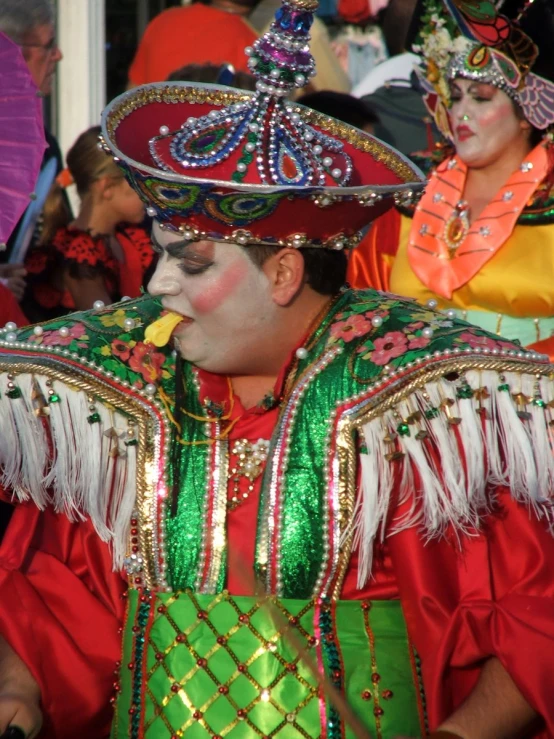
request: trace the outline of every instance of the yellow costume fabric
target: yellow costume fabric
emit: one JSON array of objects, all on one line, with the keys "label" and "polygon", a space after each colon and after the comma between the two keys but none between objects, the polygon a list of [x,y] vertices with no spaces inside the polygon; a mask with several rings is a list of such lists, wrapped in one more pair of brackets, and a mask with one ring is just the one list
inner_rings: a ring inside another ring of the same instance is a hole
[{"label": "yellow costume fabric", "polygon": [[392,292],[412,297],[422,302],[437,297],[440,307],[491,311],[519,317],[548,317],[554,315],[554,224],[529,226],[517,225],[508,240],[497,253],[470,281],[454,292],[450,301],[436,296],[416,277],[408,261],[407,246],[413,219],[401,215],[399,247],[392,268],[389,287]]},{"label": "yellow costume fabric", "polygon": [[[517,338],[526,346],[551,337],[554,324],[554,224],[529,226],[517,225],[508,240],[489,262],[467,283],[453,292],[451,301],[436,295],[416,277],[409,263],[407,247],[413,219],[401,215],[399,246],[396,257],[387,256],[387,260],[393,260],[389,288],[391,292],[414,298],[420,302],[437,299],[440,308],[446,309],[453,308],[462,312],[469,311],[488,312],[487,328],[508,338]],[[516,324],[509,322],[510,317],[533,319],[529,322]],[[483,324],[474,313],[467,313],[467,321]],[[509,325],[514,326],[518,335],[513,335]]]},{"label": "yellow costume fabric", "polygon": [[456,309],[458,316],[509,339],[518,339],[521,343],[554,356],[554,341],[551,337],[554,329],[554,223],[539,225],[516,225],[511,235],[501,248],[469,282],[453,292],[451,300],[442,299],[420,281],[411,268],[408,258],[408,243],[413,220],[394,211],[375,221],[366,238],[352,254],[349,269],[349,283],[358,288],[370,286],[413,298],[422,303],[434,298],[442,310]]}]

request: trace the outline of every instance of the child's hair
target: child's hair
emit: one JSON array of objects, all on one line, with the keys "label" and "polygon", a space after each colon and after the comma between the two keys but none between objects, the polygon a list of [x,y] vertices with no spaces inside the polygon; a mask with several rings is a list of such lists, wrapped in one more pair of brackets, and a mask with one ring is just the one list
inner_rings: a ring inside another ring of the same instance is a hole
[{"label": "child's hair", "polygon": [[98,148],[99,135],[101,131],[100,126],[94,126],[82,133],[77,139],[66,155],[67,167],[56,179],[46,200],[43,212],[43,225],[40,238],[39,245],[47,244],[51,242],[57,230],[68,224],[72,218],[63,190],[69,184],[74,183],[80,198],[86,197],[93,183],[103,177],[123,178],[123,174],[111,156],[107,155],[103,150]]}]

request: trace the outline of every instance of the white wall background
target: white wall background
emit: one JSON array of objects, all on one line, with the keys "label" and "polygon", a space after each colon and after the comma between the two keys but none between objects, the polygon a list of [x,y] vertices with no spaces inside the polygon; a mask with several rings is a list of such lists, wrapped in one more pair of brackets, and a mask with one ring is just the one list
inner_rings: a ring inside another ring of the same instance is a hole
[{"label": "white wall background", "polygon": [[91,126],[100,123],[100,114],[106,103],[105,64],[105,0],[57,0],[57,29],[59,46],[63,54],[63,58],[58,66],[56,91],[57,95],[57,136],[64,157],[68,150],[79,134]]}]

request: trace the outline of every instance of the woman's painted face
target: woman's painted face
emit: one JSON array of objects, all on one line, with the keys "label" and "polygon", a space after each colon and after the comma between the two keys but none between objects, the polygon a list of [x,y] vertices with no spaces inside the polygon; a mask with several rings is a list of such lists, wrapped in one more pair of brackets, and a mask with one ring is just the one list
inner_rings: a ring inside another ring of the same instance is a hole
[{"label": "woman's painted face", "polygon": [[209,241],[184,242],[181,234],[163,229],[155,222],[152,235],[155,248],[160,254],[157,268],[148,286],[150,294],[161,297],[164,308],[182,316],[183,320],[176,328],[173,334],[176,346],[183,358],[208,371],[227,374],[247,373],[249,364],[267,338],[276,319],[277,307],[272,299],[271,285],[263,270],[258,268],[240,246]]},{"label": "woman's painted face", "polygon": [[468,167],[478,168],[488,166],[502,158],[517,142],[518,146],[528,138],[529,124],[517,116],[514,105],[506,93],[493,85],[459,78],[450,82],[452,105],[450,112],[451,125],[457,154]]}]

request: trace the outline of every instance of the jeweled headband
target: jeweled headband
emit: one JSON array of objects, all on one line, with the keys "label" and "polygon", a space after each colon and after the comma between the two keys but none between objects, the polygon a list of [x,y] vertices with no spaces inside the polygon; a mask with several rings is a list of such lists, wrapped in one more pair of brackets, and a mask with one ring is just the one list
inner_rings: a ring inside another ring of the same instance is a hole
[{"label": "jeweled headband", "polygon": [[521,109],[526,120],[537,129],[544,130],[554,124],[554,84],[543,78],[530,72],[523,76],[514,62],[501,52],[480,44],[473,44],[467,53],[456,54],[448,65],[447,76],[449,80],[459,77],[491,84],[505,92]]}]

